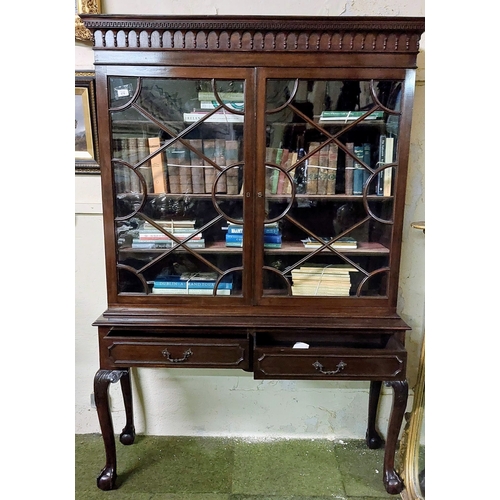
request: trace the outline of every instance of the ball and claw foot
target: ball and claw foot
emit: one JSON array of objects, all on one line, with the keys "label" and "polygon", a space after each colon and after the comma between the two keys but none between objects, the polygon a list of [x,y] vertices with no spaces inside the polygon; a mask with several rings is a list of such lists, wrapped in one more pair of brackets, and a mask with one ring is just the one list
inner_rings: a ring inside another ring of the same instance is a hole
[{"label": "ball and claw foot", "polygon": [[107,491],[115,489],[116,475],[116,471],[112,468],[104,468],[101,472],[97,479],[97,484],[98,488],[104,491]]},{"label": "ball and claw foot", "polygon": [[135,429],[133,428],[130,429],[124,428],[121,434],[120,435],[120,442],[124,445],[130,445],[134,443],[135,439]]},{"label": "ball and claw foot", "polygon": [[387,471],[384,477],[384,485],[387,493],[394,495],[401,493],[404,488],[404,483],[396,472],[394,470],[390,471]]},{"label": "ball and claw foot", "polygon": [[367,431],[366,436],[366,443],[369,449],[377,449],[381,448],[384,443],[384,441],[381,437],[377,432],[369,433]]}]

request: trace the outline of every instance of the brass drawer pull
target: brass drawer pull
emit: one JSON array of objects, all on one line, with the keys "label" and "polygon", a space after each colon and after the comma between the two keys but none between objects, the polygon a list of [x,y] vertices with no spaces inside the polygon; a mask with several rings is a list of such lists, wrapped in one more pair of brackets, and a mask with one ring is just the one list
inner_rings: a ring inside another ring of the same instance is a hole
[{"label": "brass drawer pull", "polygon": [[344,369],[347,365],[347,364],[342,361],[336,366],[336,370],[332,371],[327,371],[323,370],[323,365],[317,361],[316,362],[312,364],[316,370],[320,371],[320,373],[327,375],[333,375],[338,373]]},{"label": "brass drawer pull", "polygon": [[170,352],[166,349],[162,351],[162,355],[167,358],[167,360],[173,363],[178,363],[186,361],[189,357],[193,355],[193,353],[190,348],[184,352],[182,358],[172,358]]}]

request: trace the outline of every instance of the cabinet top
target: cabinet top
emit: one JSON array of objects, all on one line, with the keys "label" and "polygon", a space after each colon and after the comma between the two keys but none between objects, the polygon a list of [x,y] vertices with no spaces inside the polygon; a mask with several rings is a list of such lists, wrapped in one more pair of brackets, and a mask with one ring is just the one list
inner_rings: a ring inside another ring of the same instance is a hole
[{"label": "cabinet top", "polygon": [[418,53],[419,41],[425,27],[425,17],[350,16],[342,17],[311,16],[305,17],[283,16],[167,16],[105,15],[87,15],[80,16],[85,25],[92,32],[94,48],[111,49],[174,50],[285,51],[314,51],[400,53]]}]

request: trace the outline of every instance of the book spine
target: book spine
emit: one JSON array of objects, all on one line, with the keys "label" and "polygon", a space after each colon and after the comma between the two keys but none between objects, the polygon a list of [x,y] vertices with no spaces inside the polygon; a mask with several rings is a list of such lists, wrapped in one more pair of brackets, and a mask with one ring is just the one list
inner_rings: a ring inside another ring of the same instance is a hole
[{"label": "book spine", "polygon": [[179,188],[178,192],[184,194],[192,194],[191,166],[190,153],[187,147],[183,144],[179,143],[172,152],[175,155],[173,160],[176,164],[177,168],[179,183]]},{"label": "book spine", "polygon": [[[190,154],[191,173],[192,185],[192,192],[198,194],[205,193],[205,183],[204,176],[203,159],[191,149]],[[188,141],[192,147],[198,151],[202,152],[203,148],[203,141],[200,139],[192,139]]]},{"label": "book spine", "polygon": [[[317,194],[318,192],[319,161],[320,152],[318,151],[309,157],[307,168],[306,183],[306,194]],[[315,149],[319,146],[319,142],[311,142],[309,146],[309,153]]]},{"label": "book spine", "polygon": [[[267,243],[280,243],[282,242],[282,238],[281,234],[264,234],[264,242]],[[239,242],[243,241],[243,234],[241,233],[239,234],[233,233],[226,235],[226,242]]]},{"label": "book spine", "polygon": [[[345,160],[345,195],[353,195],[353,180],[354,160],[352,156],[346,153]],[[354,148],[354,143],[346,143],[346,146],[349,151],[353,152]]]},{"label": "book spine", "polygon": [[[212,289],[216,286],[214,281],[184,281],[154,281],[154,288],[175,288],[180,289],[184,288],[195,289]],[[217,288],[220,289],[232,289],[232,283],[226,282],[220,282]]]},{"label": "book spine", "polygon": [[[239,193],[239,167],[228,168],[225,174],[226,180],[227,194],[236,195]],[[239,142],[236,140],[226,140],[225,146],[226,158],[226,166],[231,166],[239,161]]]},{"label": "book spine", "polygon": [[[278,175],[277,194],[283,194],[285,187],[285,182],[287,181],[287,177],[284,172],[280,170]],[[287,167],[289,163],[289,157],[290,153],[288,149],[284,148],[283,150],[281,162],[280,166],[281,166],[283,170],[287,170]]]},{"label": "book spine", "polygon": [[[237,102],[244,102],[244,93],[240,92],[221,92],[217,94],[222,101]],[[198,101],[212,101],[217,102],[215,96],[214,92],[209,92],[200,91],[198,94]]]},{"label": "book spine", "polygon": [[[209,163],[205,161],[204,175],[205,185],[205,193],[211,193],[213,184],[215,177],[214,167]],[[215,155],[215,139],[203,139],[203,151],[205,156],[212,160]]]},{"label": "book spine", "polygon": [[[213,159],[216,164],[221,167],[226,167],[226,159],[225,155],[226,143],[225,139],[215,139],[214,159]],[[227,183],[225,175],[220,175],[217,181],[216,190],[217,193],[227,193]],[[214,172],[216,177],[219,172]]]},{"label": "book spine", "polygon": [[329,147],[328,154],[328,167],[327,190],[327,195],[335,194],[336,182],[337,172],[338,150],[338,145],[332,142]]},{"label": "book spine", "polygon": [[[382,167],[385,163],[386,136],[382,134],[379,138],[379,146],[378,159],[377,168]],[[376,194],[383,197],[383,190],[384,192],[383,185],[384,171],[382,171],[377,175],[376,190]]]},{"label": "book spine", "polygon": [[[384,170],[383,195],[386,196],[392,196],[392,179],[393,167],[389,167]],[[394,159],[394,137],[386,137],[386,156],[385,160],[387,164],[393,163]]]},{"label": "book spine", "polygon": [[[360,162],[354,161],[353,182],[353,190],[352,195],[361,195],[363,191],[363,183],[364,169]],[[359,159],[363,160],[363,146],[354,146],[354,153]]]},{"label": "book spine", "polygon": [[[163,154],[161,153],[156,155],[151,158],[151,165],[153,181],[153,193],[167,193],[166,185],[166,181],[164,165],[163,160]],[[160,146],[160,139],[157,137],[153,137],[148,139],[148,143],[150,154],[154,153]]]},{"label": "book spine", "polygon": [[181,190],[181,179],[179,169],[179,157],[182,151],[178,149],[174,146],[170,146],[166,149],[165,154],[167,161],[168,183],[170,192],[173,194],[180,194]]},{"label": "book spine", "polygon": [[319,162],[318,177],[317,194],[326,195],[327,193],[328,177],[329,171],[328,167],[329,157],[329,146],[324,146],[319,152]]}]

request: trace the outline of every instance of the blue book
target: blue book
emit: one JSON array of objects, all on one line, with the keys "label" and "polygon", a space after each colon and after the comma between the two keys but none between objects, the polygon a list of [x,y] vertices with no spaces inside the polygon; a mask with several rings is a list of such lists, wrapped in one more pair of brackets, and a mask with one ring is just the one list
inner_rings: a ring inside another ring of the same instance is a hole
[{"label": "blue book", "polygon": [[[264,226],[264,234],[280,234],[280,229],[278,225],[276,224],[267,224],[265,225]],[[243,225],[232,224],[228,226],[227,230],[227,234],[243,234]]]},{"label": "blue book", "polygon": [[[358,195],[362,194],[363,187],[364,173],[364,169],[361,163],[354,161],[353,180],[353,186],[352,195]],[[354,154],[363,161],[363,156],[364,152],[363,150],[363,146],[354,146]]]},{"label": "blue book", "polygon": [[[282,238],[281,234],[264,234],[264,243],[280,243],[282,242]],[[243,235],[241,234],[227,234],[226,237],[226,242],[229,243],[238,243],[243,241]]]},{"label": "blue book", "polygon": [[[192,280],[188,281],[178,281],[154,281],[153,285],[155,289],[156,288],[160,288],[164,289],[168,288],[183,289],[213,289],[215,285],[215,281],[196,281]],[[232,282],[222,282],[218,285],[217,289],[232,289]]]}]

